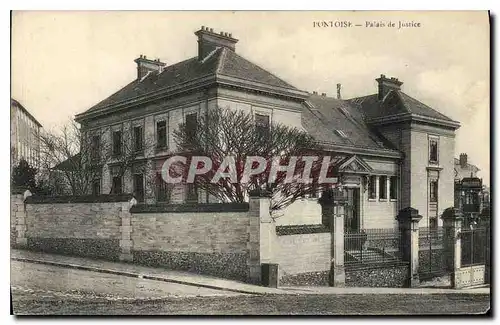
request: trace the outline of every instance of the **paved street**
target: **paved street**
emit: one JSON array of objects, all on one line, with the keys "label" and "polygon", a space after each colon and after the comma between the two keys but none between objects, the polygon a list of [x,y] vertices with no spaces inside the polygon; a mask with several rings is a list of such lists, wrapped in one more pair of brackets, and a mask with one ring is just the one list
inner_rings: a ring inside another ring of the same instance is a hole
[{"label": "paved street", "polygon": [[225,295],[236,295],[236,293],[227,292],[194,286],[163,282],[116,275],[79,270],[25,262],[11,261],[11,282],[14,300],[25,299],[32,299],[39,296],[45,299],[65,299],[90,300],[94,299],[109,300],[146,300],[168,298]]},{"label": "paved street", "polygon": [[14,313],[19,315],[34,314],[68,314],[91,315],[116,314],[203,314],[207,315],[216,314],[284,314],[330,315],[335,314],[393,314],[424,313],[428,314],[445,313],[480,313],[485,311],[489,305],[489,295],[485,294],[423,294],[311,294],[249,295],[179,284],[53,266],[25,262],[11,261],[11,282]]}]

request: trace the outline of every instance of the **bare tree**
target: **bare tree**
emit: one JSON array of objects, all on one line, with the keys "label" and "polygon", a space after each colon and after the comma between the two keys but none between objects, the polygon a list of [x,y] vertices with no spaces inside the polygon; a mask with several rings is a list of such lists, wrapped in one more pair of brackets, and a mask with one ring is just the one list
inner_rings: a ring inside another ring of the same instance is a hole
[{"label": "bare tree", "polygon": [[[306,194],[315,191],[319,191],[321,185],[318,181],[323,154],[314,138],[304,131],[276,123],[267,123],[265,118],[261,121],[256,120],[253,115],[240,110],[218,108],[210,110],[203,115],[199,117],[194,130],[193,125],[181,124],[178,130],[174,130],[174,140],[178,146],[179,152],[188,157],[188,164],[193,156],[207,156],[211,158],[212,164],[211,170],[204,174],[195,177],[194,184],[223,202],[244,202],[249,192],[254,189],[268,191],[271,195],[271,210],[275,211],[284,208]],[[253,176],[246,182],[242,182],[243,174],[247,158],[252,156],[264,157],[266,164],[266,168],[261,174]],[[234,157],[237,182],[232,182],[227,178],[222,178],[216,183],[210,182],[227,156]],[[298,159],[294,172],[294,180],[290,182],[285,182],[287,174],[283,172],[278,172],[275,181],[269,181],[270,172],[273,164],[287,165],[292,159]],[[317,160],[310,169],[311,182],[307,183],[299,182],[298,178],[307,168],[304,160],[304,156],[316,156]],[[334,162],[338,157],[333,157]]]},{"label": "bare tree", "polygon": [[[38,134],[38,139],[40,143],[40,168],[50,172],[50,178],[54,179],[56,183],[64,183],[68,188],[71,195],[83,195],[88,194],[93,180],[99,172],[98,166],[92,163],[89,152],[92,146],[88,143],[88,138],[82,136],[79,125],[76,122],[72,121],[64,126],[57,132],[45,131]],[[65,192],[60,189],[55,192]]]}]

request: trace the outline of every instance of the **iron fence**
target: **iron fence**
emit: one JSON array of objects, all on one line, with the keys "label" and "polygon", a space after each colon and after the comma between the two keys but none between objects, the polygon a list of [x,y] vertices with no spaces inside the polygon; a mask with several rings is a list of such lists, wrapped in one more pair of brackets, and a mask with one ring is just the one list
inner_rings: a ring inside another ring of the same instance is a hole
[{"label": "iron fence", "polygon": [[391,229],[367,229],[359,231],[346,231],[344,237],[345,267],[365,266],[369,265],[393,263],[401,261],[400,254],[400,249],[401,239],[399,230]]}]

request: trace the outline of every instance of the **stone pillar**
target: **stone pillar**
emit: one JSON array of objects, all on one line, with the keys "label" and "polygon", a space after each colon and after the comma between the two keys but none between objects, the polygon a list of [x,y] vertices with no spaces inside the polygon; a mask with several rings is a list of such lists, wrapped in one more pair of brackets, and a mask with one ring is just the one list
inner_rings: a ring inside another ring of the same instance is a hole
[{"label": "stone pillar", "polygon": [[449,271],[451,275],[451,286],[456,289],[456,276],[461,266],[461,247],[460,232],[463,220],[463,216],[460,210],[451,206],[445,210],[442,215],[443,223],[443,229],[444,233],[443,238],[443,252],[445,260],[445,264],[447,271]]},{"label": "stone pillar", "polygon": [[400,253],[402,260],[409,263],[409,270],[407,283],[404,285],[407,287],[415,287],[419,285],[418,262],[419,264],[419,222],[422,218],[422,216],[418,214],[418,210],[410,207],[401,209],[397,217],[400,234]]},{"label": "stone pillar", "polygon": [[[249,215],[248,238],[247,247],[248,255],[247,259],[248,273],[248,279],[250,283],[257,284],[261,284],[261,226],[261,220],[268,221],[270,218],[270,197],[268,193],[258,191],[249,192]],[[270,246],[262,255],[267,259],[271,258]],[[262,245],[265,248],[268,238],[264,238],[265,241]],[[265,230],[262,233],[265,234]]]},{"label": "stone pillar", "polygon": [[19,195],[19,200],[17,200],[17,211],[15,212],[16,226],[16,247],[23,248],[27,247],[27,239],[26,234],[27,228],[26,203],[26,199],[32,195],[30,191],[26,190],[23,195]]},{"label": "stone pillar", "polygon": [[276,246],[276,225],[275,221],[271,218],[271,214],[269,213],[270,199],[267,197],[262,197],[260,206],[260,263],[271,263],[275,262],[274,255],[274,249]]},{"label": "stone pillar", "polygon": [[132,198],[129,202],[122,203],[120,214],[121,222],[120,230],[121,234],[120,245],[120,250],[119,261],[133,261],[133,256],[132,251],[133,243],[131,237],[132,228],[131,221],[132,216],[130,212],[130,208],[137,203],[136,199]]},{"label": "stone pillar", "polygon": [[322,216],[324,223],[329,216],[326,226],[330,227],[331,239],[331,262],[329,278],[329,286],[336,287],[345,287],[345,281],[344,250],[344,225],[345,209],[347,202],[347,198],[342,191],[333,190],[329,190],[324,192],[319,201],[322,207]]}]

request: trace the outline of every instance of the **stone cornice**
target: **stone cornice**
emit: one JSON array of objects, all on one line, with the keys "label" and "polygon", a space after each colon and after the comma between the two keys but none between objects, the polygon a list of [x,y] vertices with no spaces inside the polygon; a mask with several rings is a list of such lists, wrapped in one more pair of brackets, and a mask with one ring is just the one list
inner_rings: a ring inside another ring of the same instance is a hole
[{"label": "stone cornice", "polygon": [[431,124],[443,127],[447,127],[457,129],[460,127],[460,123],[456,121],[453,121],[425,116],[412,113],[400,113],[395,115],[372,118],[367,120],[367,123],[378,126],[378,125],[393,124],[391,123],[404,122],[410,121],[421,122]]},{"label": "stone cornice", "polygon": [[402,158],[402,153],[398,151],[394,150],[382,149],[383,148],[378,149],[358,147],[341,145],[332,143],[322,142],[317,143],[324,149],[328,151],[333,151],[341,153],[356,154],[367,156],[383,157],[387,158],[400,159]]},{"label": "stone cornice", "polygon": [[85,112],[74,116],[77,123],[87,119],[90,119],[109,114],[115,114],[121,111],[137,106],[152,102],[169,97],[177,96],[181,94],[216,85],[228,86],[253,92],[266,94],[279,97],[282,97],[297,101],[304,101],[308,96],[307,92],[287,88],[277,87],[262,83],[247,80],[219,74],[211,74],[206,76],[170,87],[165,88],[119,102],[111,104],[95,111]]}]

